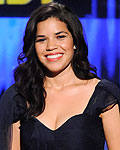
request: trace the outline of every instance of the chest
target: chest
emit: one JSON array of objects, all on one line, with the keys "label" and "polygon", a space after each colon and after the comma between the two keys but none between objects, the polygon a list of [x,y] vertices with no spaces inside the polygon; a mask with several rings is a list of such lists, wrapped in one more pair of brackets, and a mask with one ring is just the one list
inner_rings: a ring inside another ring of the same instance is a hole
[{"label": "chest", "polygon": [[73,90],[57,91],[53,91],[51,90],[47,92],[47,96],[45,100],[46,104],[44,112],[36,118],[48,127],[54,130],[58,128],[65,122],[70,118],[76,115],[81,114],[83,113],[87,106],[89,102],[91,97],[92,97],[93,91],[91,90],[85,90],[84,88],[80,90],[79,88],[74,88]]}]

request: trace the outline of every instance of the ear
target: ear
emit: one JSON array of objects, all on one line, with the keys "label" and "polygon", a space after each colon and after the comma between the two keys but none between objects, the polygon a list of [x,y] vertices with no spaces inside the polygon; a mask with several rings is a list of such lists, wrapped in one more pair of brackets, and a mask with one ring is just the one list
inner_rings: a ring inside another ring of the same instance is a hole
[{"label": "ear", "polygon": [[73,49],[76,50],[76,46],[74,45]]}]

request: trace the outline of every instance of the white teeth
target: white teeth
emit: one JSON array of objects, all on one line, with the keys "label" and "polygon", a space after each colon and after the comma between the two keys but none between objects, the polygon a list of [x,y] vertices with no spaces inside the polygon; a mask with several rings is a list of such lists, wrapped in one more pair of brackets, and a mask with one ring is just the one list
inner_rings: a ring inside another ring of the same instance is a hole
[{"label": "white teeth", "polygon": [[64,54],[57,54],[53,55],[48,55],[47,58],[57,58],[63,55]]}]

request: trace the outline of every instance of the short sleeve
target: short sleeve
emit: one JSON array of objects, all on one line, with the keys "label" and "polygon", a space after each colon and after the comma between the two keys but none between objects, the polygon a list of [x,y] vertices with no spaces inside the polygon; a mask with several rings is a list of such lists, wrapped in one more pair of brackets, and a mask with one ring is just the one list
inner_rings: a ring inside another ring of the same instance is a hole
[{"label": "short sleeve", "polygon": [[119,109],[120,107],[120,91],[119,87],[115,84],[105,79],[104,79],[100,81],[97,85],[94,92],[89,104],[85,112],[86,113],[90,115],[97,116],[98,116],[102,113],[111,109],[117,104],[119,105]]},{"label": "short sleeve", "polygon": [[114,98],[114,95],[110,92],[106,90],[103,91],[105,92],[100,92],[104,94],[100,97],[102,98],[99,109],[101,114],[102,113],[103,113],[111,109],[117,104],[118,104],[118,100],[117,100],[115,96]]},{"label": "short sleeve", "polygon": [[0,149],[3,150],[11,150],[12,140],[11,142],[12,136],[12,125],[15,121],[16,122],[21,119],[24,113],[25,113],[26,103],[25,105],[25,100],[21,97],[19,96],[15,87],[15,85],[14,85],[10,87],[3,95],[0,100]]},{"label": "short sleeve", "polygon": [[103,93],[103,98],[101,106],[102,106],[101,111],[102,112],[103,112],[107,111],[111,109],[117,104],[119,105],[119,109],[120,107],[120,90],[117,85],[109,81],[104,79],[103,82],[102,80],[99,86],[100,90],[101,88],[101,93]]}]

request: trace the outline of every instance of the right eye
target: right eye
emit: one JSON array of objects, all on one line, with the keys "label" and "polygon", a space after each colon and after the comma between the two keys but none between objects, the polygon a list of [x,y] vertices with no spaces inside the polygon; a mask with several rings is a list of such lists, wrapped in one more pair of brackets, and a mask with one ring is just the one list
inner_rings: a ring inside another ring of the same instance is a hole
[{"label": "right eye", "polygon": [[43,38],[41,39],[36,39],[36,42],[43,42],[47,39]]}]

